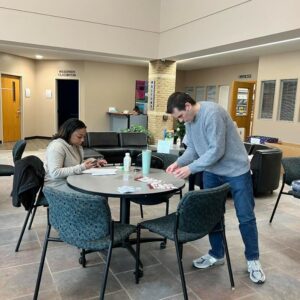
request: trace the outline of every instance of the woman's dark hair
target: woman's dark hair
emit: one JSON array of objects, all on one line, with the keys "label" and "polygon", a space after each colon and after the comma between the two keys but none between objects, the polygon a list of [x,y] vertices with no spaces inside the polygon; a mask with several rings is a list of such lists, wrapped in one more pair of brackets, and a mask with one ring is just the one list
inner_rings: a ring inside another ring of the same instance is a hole
[{"label": "woman's dark hair", "polygon": [[69,143],[71,136],[73,132],[79,129],[86,128],[86,125],[81,121],[75,118],[71,118],[64,122],[60,127],[58,131],[53,137],[53,139],[57,139],[60,138],[64,139],[67,143]]},{"label": "woman's dark hair", "polygon": [[187,102],[191,104],[191,105],[195,105],[196,103],[196,102],[189,94],[182,92],[175,92],[169,96],[167,104],[167,113],[172,114],[175,107],[176,108],[179,110],[185,110],[185,105]]}]

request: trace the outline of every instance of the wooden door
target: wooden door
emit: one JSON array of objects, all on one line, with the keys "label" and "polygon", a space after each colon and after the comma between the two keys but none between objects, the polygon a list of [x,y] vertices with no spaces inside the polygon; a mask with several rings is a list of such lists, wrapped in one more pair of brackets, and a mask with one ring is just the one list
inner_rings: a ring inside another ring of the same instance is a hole
[{"label": "wooden door", "polygon": [[20,78],[18,77],[7,75],[1,75],[2,101],[3,123],[3,142],[13,142],[19,140],[21,137],[21,125],[20,94]]},{"label": "wooden door", "polygon": [[256,81],[250,81],[246,82],[242,81],[233,81],[231,89],[230,107],[229,111],[232,118],[237,124],[238,128],[244,128],[245,132],[245,139],[251,134],[252,120],[253,116],[254,98],[253,98],[255,86]]}]

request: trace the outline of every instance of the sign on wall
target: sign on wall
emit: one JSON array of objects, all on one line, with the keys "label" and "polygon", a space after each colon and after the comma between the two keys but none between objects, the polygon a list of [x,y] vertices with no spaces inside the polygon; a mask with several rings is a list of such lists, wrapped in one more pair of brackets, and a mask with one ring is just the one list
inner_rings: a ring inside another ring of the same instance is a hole
[{"label": "sign on wall", "polygon": [[76,71],[77,70],[59,70],[58,72],[58,76],[63,77],[75,77],[77,76]]},{"label": "sign on wall", "polygon": [[154,110],[155,96],[155,82],[156,81],[152,80],[149,82],[148,89],[149,89],[148,92],[148,98],[150,110]]},{"label": "sign on wall", "polygon": [[248,79],[252,78],[252,75],[250,74],[242,74],[237,77],[240,79]]}]

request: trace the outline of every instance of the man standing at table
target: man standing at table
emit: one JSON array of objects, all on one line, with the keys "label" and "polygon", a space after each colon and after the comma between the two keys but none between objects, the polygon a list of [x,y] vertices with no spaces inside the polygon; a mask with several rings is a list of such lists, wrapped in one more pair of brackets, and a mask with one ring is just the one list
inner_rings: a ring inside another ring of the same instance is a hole
[{"label": "man standing at table", "polygon": [[[167,112],[180,121],[186,122],[187,148],[182,156],[175,162],[166,169],[167,173],[172,173],[179,178],[186,178],[191,174],[203,171],[204,188],[211,188],[222,185],[224,183],[229,183],[239,223],[240,232],[245,246],[245,254],[247,261],[247,266],[251,281],[258,283],[263,283],[266,279],[259,260],[258,235],[254,210],[254,201],[250,168],[247,154],[244,146],[239,136],[232,120],[226,111],[219,105],[212,102],[195,102],[188,94],[181,92],[176,92],[169,96],[167,107]],[[220,232],[210,233],[209,237],[211,248],[207,254],[193,261],[193,264],[196,268],[205,269],[215,265],[224,264],[224,251],[222,235]]]}]

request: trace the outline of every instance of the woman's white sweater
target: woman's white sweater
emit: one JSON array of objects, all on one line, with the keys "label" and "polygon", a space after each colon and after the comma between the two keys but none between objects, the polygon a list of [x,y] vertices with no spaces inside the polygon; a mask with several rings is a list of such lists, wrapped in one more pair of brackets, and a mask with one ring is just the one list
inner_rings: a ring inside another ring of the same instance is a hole
[{"label": "woman's white sweater", "polygon": [[46,153],[46,159],[45,168],[46,172],[45,181],[49,181],[59,179],[65,179],[67,176],[82,173],[83,170],[85,170],[85,166],[83,162],[83,147],[75,145],[71,145],[64,140],[60,138],[54,140],[48,145]]}]

